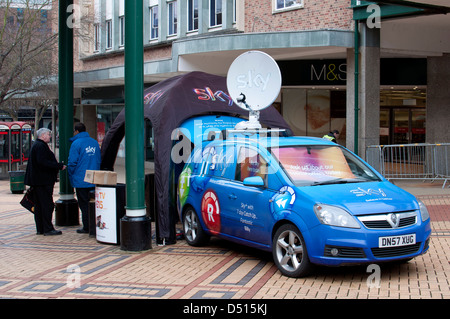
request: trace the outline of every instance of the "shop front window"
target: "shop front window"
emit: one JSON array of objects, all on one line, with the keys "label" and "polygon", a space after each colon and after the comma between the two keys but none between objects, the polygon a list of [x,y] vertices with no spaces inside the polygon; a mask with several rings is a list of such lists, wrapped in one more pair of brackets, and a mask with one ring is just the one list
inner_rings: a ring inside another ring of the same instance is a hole
[{"label": "shop front window", "polygon": [[346,135],[346,95],[344,90],[311,89],[293,88],[284,88],[281,93],[282,107],[282,115],[293,131],[294,135],[301,136],[310,136],[321,137],[326,134],[335,129],[341,132],[339,141],[339,144],[344,144]]},{"label": "shop front window", "polygon": [[121,112],[124,106],[122,104],[118,105],[97,105],[97,140],[101,146],[103,140],[107,132],[120,112]]}]

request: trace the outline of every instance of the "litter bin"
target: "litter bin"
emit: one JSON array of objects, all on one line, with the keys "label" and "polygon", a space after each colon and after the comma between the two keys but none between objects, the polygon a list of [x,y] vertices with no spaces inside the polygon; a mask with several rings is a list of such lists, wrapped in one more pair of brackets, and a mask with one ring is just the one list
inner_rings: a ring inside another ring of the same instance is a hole
[{"label": "litter bin", "polygon": [[13,194],[22,194],[25,189],[24,180],[25,175],[25,171],[21,170],[17,171],[9,171],[10,179],[10,189]]},{"label": "litter bin", "polygon": [[113,185],[96,185],[95,190],[95,216],[96,240],[102,243],[120,244],[120,220],[125,214],[126,197],[125,192],[125,184],[119,184]]}]

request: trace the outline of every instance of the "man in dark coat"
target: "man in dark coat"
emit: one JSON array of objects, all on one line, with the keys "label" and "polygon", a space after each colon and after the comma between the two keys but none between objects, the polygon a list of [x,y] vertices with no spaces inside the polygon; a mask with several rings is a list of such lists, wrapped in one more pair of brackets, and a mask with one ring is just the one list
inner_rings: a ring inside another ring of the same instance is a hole
[{"label": "man in dark coat", "polygon": [[48,145],[51,138],[51,131],[46,128],[42,128],[37,131],[37,138],[31,148],[24,181],[25,184],[33,187],[34,191],[35,210],[34,215],[37,232],[37,234],[43,234],[47,236],[52,235],[59,235],[63,232],[54,229],[52,222],[53,210],[54,210],[53,193],[54,185],[57,180],[58,171],[67,168],[63,163],[58,163],[54,154],[50,149]]}]

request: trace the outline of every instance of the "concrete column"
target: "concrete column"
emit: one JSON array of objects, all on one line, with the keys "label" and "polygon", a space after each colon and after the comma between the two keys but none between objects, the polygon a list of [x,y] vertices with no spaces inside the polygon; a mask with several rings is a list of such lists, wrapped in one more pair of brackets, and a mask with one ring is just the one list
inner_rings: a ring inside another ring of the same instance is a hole
[{"label": "concrete column", "polygon": [[199,3],[198,13],[199,11],[199,26],[198,33],[200,34],[208,31],[209,27],[209,5],[208,0],[199,0],[198,5]]},{"label": "concrete column", "polygon": [[380,29],[376,28],[368,28],[365,23],[361,23],[360,28],[361,36],[360,57],[360,106],[359,151],[359,155],[363,157],[367,146],[379,144],[380,92]]},{"label": "concrete column", "polygon": [[97,116],[96,107],[93,105],[81,105],[82,109],[83,117],[81,120],[86,126],[86,130],[90,136],[91,137],[95,139],[97,139]]},{"label": "concrete column", "polygon": [[[363,23],[359,23],[359,33],[355,38],[356,48],[347,50],[347,124],[346,122],[347,131],[346,146],[360,156],[365,158],[365,150],[368,145],[379,145],[379,125],[380,103],[380,30],[376,28],[369,28]],[[355,72],[355,49],[358,53],[358,68],[356,75]],[[358,83],[354,82],[357,75],[358,79]],[[358,102],[357,109],[355,110],[356,101]]]},{"label": "concrete column", "polygon": [[222,3],[222,29],[229,29],[233,27],[233,0],[223,0]]},{"label": "concrete column", "polygon": [[426,127],[426,143],[450,143],[450,131],[448,128],[450,116],[450,54],[446,54],[440,57],[429,57],[427,67],[427,86]]},{"label": "concrete column", "polygon": [[347,72],[346,95],[346,147],[350,150],[356,153],[355,148],[355,53],[354,49],[347,49]]}]

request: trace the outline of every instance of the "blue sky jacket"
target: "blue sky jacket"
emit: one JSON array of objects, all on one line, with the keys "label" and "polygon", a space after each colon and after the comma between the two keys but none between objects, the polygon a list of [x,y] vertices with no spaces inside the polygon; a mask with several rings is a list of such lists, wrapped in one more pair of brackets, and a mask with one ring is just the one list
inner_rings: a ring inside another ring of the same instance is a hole
[{"label": "blue sky jacket", "polygon": [[72,143],[70,148],[67,168],[70,182],[73,187],[78,188],[85,188],[94,187],[95,185],[85,182],[84,179],[86,170],[100,170],[101,156],[99,144],[95,139],[91,138],[87,132],[81,132],[69,139]]}]

